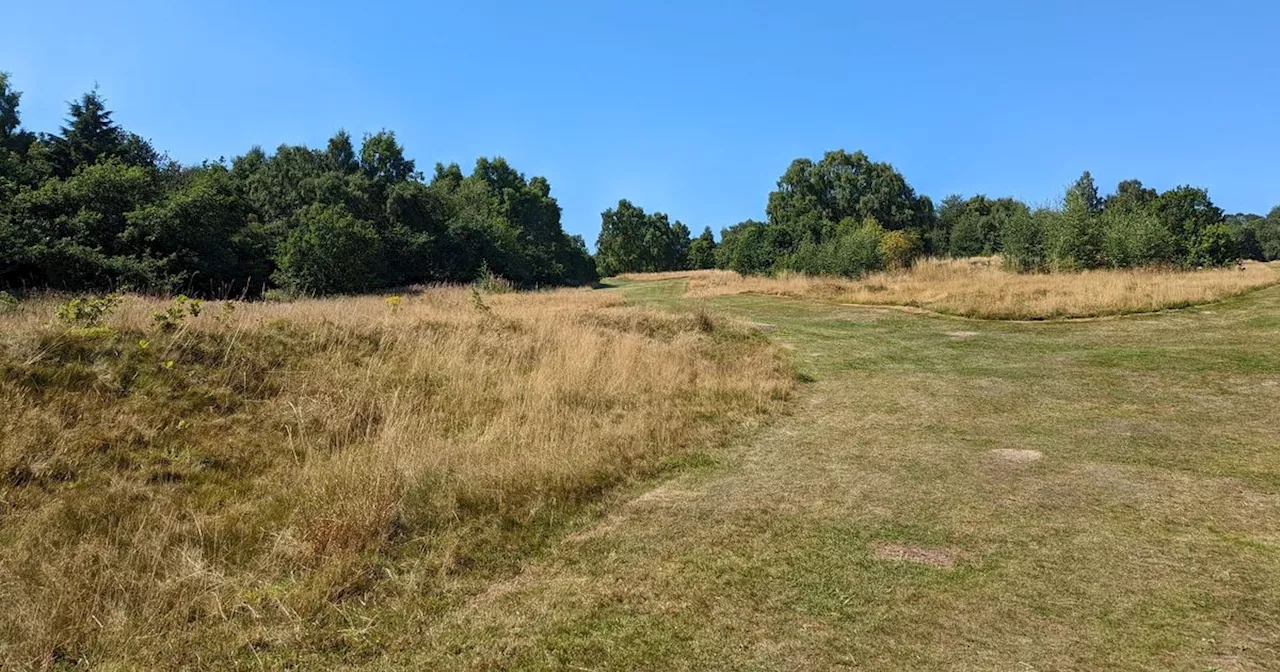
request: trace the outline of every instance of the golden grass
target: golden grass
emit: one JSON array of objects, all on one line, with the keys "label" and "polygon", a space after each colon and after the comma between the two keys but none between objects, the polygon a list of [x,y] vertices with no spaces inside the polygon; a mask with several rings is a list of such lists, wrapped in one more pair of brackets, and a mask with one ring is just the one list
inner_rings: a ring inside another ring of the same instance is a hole
[{"label": "golden grass", "polygon": [[564,521],[612,487],[659,468],[673,457],[723,439],[728,428],[759,419],[790,392],[793,376],[774,348],[756,334],[702,314],[678,314],[625,306],[616,294],[583,290],[486,296],[481,310],[466,289],[441,288],[389,302],[379,297],[208,306],[174,331],[160,331],[151,321],[159,301],[130,297],[102,328],[68,329],[52,322],[53,300],[31,301],[0,322],[0,604],[0,660],[15,666],[50,666],[73,661],[131,667],[204,666],[254,658],[260,650],[330,651],[366,624],[353,615],[365,604],[433,603],[467,589],[466,576],[509,569]]},{"label": "golden grass", "polygon": [[999,257],[951,260],[924,259],[906,271],[876,273],[857,280],[786,273],[775,276],[742,276],[731,271],[717,270],[623,275],[630,280],[688,279],[687,297],[706,297],[746,293],[807,298],[851,304],[908,306],[973,318],[1035,320],[1103,316],[1178,308],[1220,300],[1254,289],[1280,283],[1280,264],[1249,262],[1240,267],[1190,271],[1156,269],[1096,270],[1077,273],[1019,274],[1002,271]]}]

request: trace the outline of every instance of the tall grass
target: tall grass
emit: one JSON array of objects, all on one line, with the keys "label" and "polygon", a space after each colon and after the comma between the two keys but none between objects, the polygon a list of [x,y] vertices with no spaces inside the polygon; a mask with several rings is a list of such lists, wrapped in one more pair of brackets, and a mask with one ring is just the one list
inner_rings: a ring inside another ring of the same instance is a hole
[{"label": "tall grass", "polygon": [[614,294],[581,290],[479,297],[464,289],[442,288],[390,301],[375,297],[209,306],[174,329],[159,330],[151,317],[159,302],[130,296],[99,328],[69,328],[52,321],[53,301],[27,301],[0,319],[0,604],[0,660],[17,668],[77,662],[145,667],[198,666],[345,646],[371,625],[359,616],[367,605],[390,605],[385,613],[439,608],[476,578],[512,567],[548,534],[611,488],[659,468],[671,458],[721,439],[731,426],[757,421],[789,393],[793,379],[774,349],[758,336],[719,319],[630,308]]},{"label": "tall grass", "polygon": [[1188,271],[1168,269],[1093,270],[1076,273],[1021,274],[1003,271],[999,256],[965,259],[923,259],[906,271],[877,273],[856,279],[783,273],[776,276],[743,276],[731,271],[700,271],[622,276],[631,280],[688,278],[688,296],[700,297],[748,293],[801,297],[857,304],[910,306],[968,317],[999,319],[1047,319],[1112,315],[1183,307],[1220,300],[1256,288],[1280,283],[1280,265],[1248,262],[1239,267]]}]

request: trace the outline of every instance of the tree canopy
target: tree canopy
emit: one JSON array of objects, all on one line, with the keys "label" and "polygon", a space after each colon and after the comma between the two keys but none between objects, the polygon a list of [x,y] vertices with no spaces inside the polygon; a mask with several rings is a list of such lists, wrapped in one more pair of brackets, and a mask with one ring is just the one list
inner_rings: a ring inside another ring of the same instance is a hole
[{"label": "tree canopy", "polygon": [[353,292],[415,283],[470,281],[485,267],[521,286],[584,284],[597,279],[595,265],[582,239],[563,232],[558,205],[545,178],[524,176],[501,158],[480,158],[466,177],[456,164],[439,164],[428,182],[390,130],[364,136],[358,146],[346,131],[338,131],[321,150],[284,144],[269,154],[257,146],[231,160],[184,167],[163,157],[143,138],[120,127],[97,90],[69,103],[67,121],[56,134],[32,134],[20,128],[19,94],[0,73],[0,285],[80,290],[129,288],[217,295],[257,293],[272,285],[304,293]]},{"label": "tree canopy", "polygon": [[271,151],[255,146],[231,159],[184,166],[157,151],[149,140],[120,126],[97,89],[68,103],[66,122],[54,133],[34,133],[21,125],[21,94],[0,71],[0,286],[86,290],[133,289],[208,295],[256,295],[273,286],[300,293],[358,292],[420,283],[472,281],[484,272],[499,275],[522,287],[588,284],[601,274],[719,268],[748,273],[791,271],[852,276],[909,265],[919,255],[947,256],[1002,255],[1008,268],[1020,272],[1138,266],[1196,267],[1280,258],[1280,206],[1266,214],[1225,214],[1202,188],[1184,185],[1161,192],[1129,179],[1104,196],[1087,171],[1069,186],[1057,204],[1034,210],[1015,198],[950,195],[936,206],[889,163],[875,162],[861,151],[829,150],[820,159],[798,158],[788,165],[765,202],[765,217],[726,227],[717,239],[708,225],[695,239],[687,225],[624,199],[603,212],[594,258],[582,237],[567,235],[547,178],[524,175],[500,157],[479,158],[468,173],[455,163],[439,163],[424,173],[391,131],[383,129],[359,139],[340,129],[320,148],[283,144]]},{"label": "tree canopy", "polygon": [[689,253],[692,244],[688,227],[679,221],[672,223],[666,214],[658,212],[648,214],[641,208],[624,199],[601,215],[601,230],[597,243],[596,261],[601,275],[613,275],[621,273],[681,270],[690,267]]}]

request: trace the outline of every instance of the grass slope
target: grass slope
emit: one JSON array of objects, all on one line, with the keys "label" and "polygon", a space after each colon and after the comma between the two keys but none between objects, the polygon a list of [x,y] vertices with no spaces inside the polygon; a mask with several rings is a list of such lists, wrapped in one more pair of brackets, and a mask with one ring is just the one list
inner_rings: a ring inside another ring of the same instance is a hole
[{"label": "grass slope", "polygon": [[626,283],[619,289],[636,302],[677,307],[695,305],[760,322],[811,379],[790,417],[722,455],[716,465],[679,475],[614,510],[605,520],[557,546],[545,557],[425,630],[389,640],[373,668],[626,670],[630,669],[1205,670],[1272,670],[1280,664],[1280,448],[1275,433],[1280,413],[1280,288],[1266,289],[1207,308],[1099,322],[1033,324],[976,322],[757,296],[723,296],[690,304],[682,281]]},{"label": "grass slope", "polygon": [[0,605],[0,668],[89,666],[127,669],[330,664],[377,656],[383,635],[409,633],[505,575],[579,522],[618,488],[695,457],[741,426],[752,426],[780,404],[793,386],[793,373],[767,340],[720,319],[624,306],[620,295],[586,290],[480,297],[462,289],[439,289],[385,302],[379,297],[210,306],[167,331],[151,319],[163,303],[132,297],[103,326],[69,329],[52,321],[53,301],[31,301],[0,317]]}]

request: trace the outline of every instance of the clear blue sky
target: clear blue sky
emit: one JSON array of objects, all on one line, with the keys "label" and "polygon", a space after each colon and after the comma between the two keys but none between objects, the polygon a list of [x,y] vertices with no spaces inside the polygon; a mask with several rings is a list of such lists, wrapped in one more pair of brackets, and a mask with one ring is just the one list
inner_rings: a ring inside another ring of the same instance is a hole
[{"label": "clear blue sky", "polygon": [[256,143],[270,149],[283,142],[320,145],[340,126],[358,135],[383,128],[393,129],[424,172],[438,161],[457,161],[467,169],[479,155],[503,155],[524,173],[546,175],[564,211],[564,227],[594,243],[601,211],[623,197],[686,222],[696,231],[763,216],[767,194],[790,160],[836,148],[861,149],[898,167],[917,190],[938,199],[949,193],[1007,195],[1042,204],[1086,168],[1108,192],[1119,179],[1134,177],[1161,189],[1185,182],[1206,187],[1224,210],[1264,212],[1280,202],[1280,2],[1254,1],[891,2],[352,2],[8,3],[0,61],[22,91],[25,126],[55,131],[69,100],[98,83],[121,123],[184,162],[240,154]]}]

